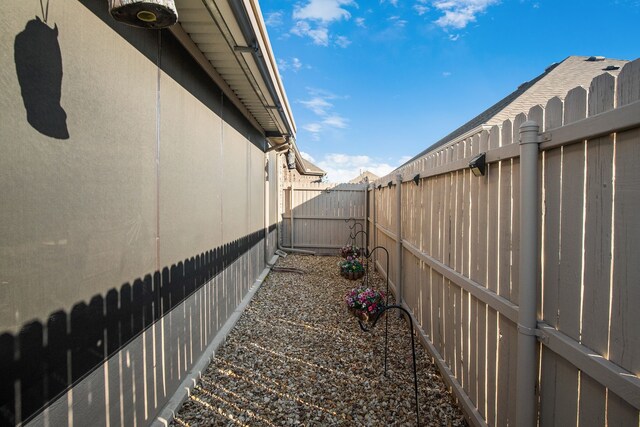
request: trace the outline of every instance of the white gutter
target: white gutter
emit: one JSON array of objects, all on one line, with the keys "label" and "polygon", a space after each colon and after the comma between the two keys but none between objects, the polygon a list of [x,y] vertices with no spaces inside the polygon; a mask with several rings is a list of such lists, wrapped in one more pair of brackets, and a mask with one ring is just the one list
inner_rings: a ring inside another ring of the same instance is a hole
[{"label": "white gutter", "polygon": [[263,129],[246,107],[215,69],[186,32],[179,23],[169,27],[169,30],[216,84],[222,91],[225,95],[252,125],[257,129]]},{"label": "white gutter", "polygon": [[280,77],[270,41],[267,33],[266,26],[262,17],[262,13],[259,4],[256,0],[243,0],[247,11],[253,11],[248,15],[255,30],[258,45],[262,52],[268,52],[267,58],[268,60],[267,67],[271,78],[276,84],[277,93],[282,103],[285,114],[291,125],[294,135],[297,130],[285,90]]},{"label": "white gutter", "polygon": [[[258,27],[257,21],[255,18],[256,9],[249,4],[248,10],[246,1],[240,0],[227,0],[243,38],[248,45],[254,45],[258,48],[250,51],[251,57],[259,72],[259,76],[266,86],[268,93],[273,99],[278,115],[282,120],[289,136],[295,137],[295,127],[292,121],[290,109],[282,90],[279,79],[276,78],[277,72],[273,67],[273,53],[268,45],[265,44],[264,40],[266,33]],[[265,55],[268,60],[265,60]]]}]

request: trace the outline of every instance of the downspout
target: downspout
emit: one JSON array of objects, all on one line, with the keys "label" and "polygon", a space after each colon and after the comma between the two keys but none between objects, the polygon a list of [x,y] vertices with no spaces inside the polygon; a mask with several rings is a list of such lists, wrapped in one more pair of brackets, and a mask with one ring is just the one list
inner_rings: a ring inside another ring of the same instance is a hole
[{"label": "downspout", "polygon": [[537,319],[537,291],[538,265],[538,189],[539,125],[534,121],[526,121],[520,127],[520,244],[519,301],[517,355],[517,369],[516,422],[518,426],[527,427],[535,427],[537,419],[536,407],[537,345],[536,331]]},{"label": "downspout", "polygon": [[[246,42],[254,47],[251,53],[254,58],[260,74],[267,87],[268,92],[276,104],[278,114],[285,125],[288,136],[293,137],[295,134],[291,125],[285,113],[283,104],[279,97],[276,89],[270,77],[265,60],[258,46],[257,37],[252,27],[245,8],[240,0],[229,0],[230,6]],[[278,218],[277,225],[277,234],[278,232],[277,245],[279,250],[287,252],[308,254],[315,255],[314,251],[303,250],[299,249],[287,248],[281,246],[281,235],[280,222]],[[278,200],[278,208],[280,205],[280,198],[281,188],[278,188],[277,194]],[[279,176],[280,171],[279,161],[277,167]]]},{"label": "downspout", "polygon": [[[282,247],[281,242],[281,223],[280,218],[278,218],[276,223],[277,233],[277,246],[278,250],[285,252],[315,255],[314,251]],[[276,156],[277,160],[276,166],[277,174],[277,180],[278,184],[277,195],[278,217],[281,215],[280,209],[281,203],[281,197],[282,189],[280,183],[280,177],[281,169],[280,165],[279,156]]]},{"label": "downspout", "polygon": [[270,206],[269,193],[270,179],[274,178],[270,176],[269,171],[270,166],[269,163],[269,156],[268,152],[264,152],[264,159],[263,163],[264,167],[264,194],[263,198],[264,202],[264,222],[263,226],[264,232],[264,261],[268,266],[270,261],[269,256],[269,232]]}]

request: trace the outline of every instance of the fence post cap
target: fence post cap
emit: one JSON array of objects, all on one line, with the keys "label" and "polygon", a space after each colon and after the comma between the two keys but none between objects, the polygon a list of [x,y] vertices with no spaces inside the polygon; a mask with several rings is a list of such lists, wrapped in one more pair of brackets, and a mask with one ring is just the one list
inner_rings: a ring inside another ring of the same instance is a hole
[{"label": "fence post cap", "polygon": [[540,128],[537,122],[532,120],[529,120],[522,123],[519,128],[520,132],[531,131],[535,129],[536,131]]}]

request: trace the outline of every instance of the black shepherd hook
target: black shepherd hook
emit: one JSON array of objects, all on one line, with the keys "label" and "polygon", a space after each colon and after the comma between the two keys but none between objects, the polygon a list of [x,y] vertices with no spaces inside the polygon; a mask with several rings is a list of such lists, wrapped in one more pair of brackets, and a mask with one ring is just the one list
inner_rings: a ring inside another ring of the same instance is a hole
[{"label": "black shepherd hook", "polygon": [[[386,283],[385,306],[376,314],[370,327],[367,327],[361,320],[357,320],[362,331],[367,332],[371,331],[376,325],[382,314],[391,309],[398,309],[404,312],[409,319],[410,332],[412,347],[414,382],[416,417],[417,424],[419,427],[419,416],[418,393],[417,375],[415,351],[415,345],[413,333],[413,321],[411,316],[407,310],[400,305],[389,305],[389,252],[384,246],[377,246],[363,256],[367,259],[366,270],[367,274],[365,276],[368,286],[368,273],[369,259],[377,249],[382,249],[386,255]],[[384,373],[386,377],[387,371],[388,337],[388,316],[385,316],[385,340],[384,363]]]},{"label": "black shepherd hook", "polygon": [[[416,425],[420,426],[420,419],[418,401],[418,373],[416,367],[416,346],[413,337],[413,320],[407,310],[403,307],[399,305],[389,305],[389,251],[383,246],[377,246],[368,253],[363,254],[367,260],[367,274],[365,277],[368,285],[369,259],[377,249],[382,249],[387,257],[387,264],[386,269],[387,283],[384,307],[375,316],[372,324],[368,327],[358,318],[358,323],[364,332],[369,332],[375,327],[383,313],[388,310],[395,309],[403,311],[409,319],[409,335],[411,335],[411,348],[413,359],[413,387],[415,392],[416,408]],[[384,374],[387,375],[387,355],[389,344],[389,319],[385,315],[384,346]]]},{"label": "black shepherd hook", "polygon": [[345,219],[345,222],[348,223],[350,221],[354,221],[355,223],[356,219],[354,217],[350,217],[347,219]]},{"label": "black shepherd hook", "polygon": [[[365,331],[370,331],[376,324],[380,318],[387,310],[396,309],[403,311],[409,320],[409,330],[411,338],[413,363],[414,385],[416,415],[416,421],[418,426],[420,425],[419,420],[418,388],[416,361],[413,323],[410,313],[403,307],[399,305],[387,305],[377,313],[370,328],[365,330],[361,321],[359,320],[361,328]],[[386,354],[386,338],[385,341],[385,377],[387,373]]]},{"label": "black shepherd hook", "polygon": [[[373,248],[370,253],[364,255],[366,259],[365,278],[367,287],[369,283],[368,279],[369,271],[369,259],[373,254],[376,250],[381,249],[385,252],[386,256],[386,281],[385,306],[389,306],[389,252],[384,246],[378,246]],[[388,320],[385,316],[385,348],[384,357],[385,375],[387,370],[388,327]],[[368,332],[369,330],[359,319],[359,324],[362,331]]]},{"label": "black shepherd hook", "polygon": [[364,255],[366,259],[366,266],[368,271],[369,260],[373,254],[376,250],[381,249],[385,252],[386,256],[386,298],[385,305],[388,305],[389,289],[389,255],[388,251],[385,247],[381,246],[378,246],[374,248],[369,252],[365,253]]},{"label": "black shepherd hook", "polygon": [[[361,231],[357,231],[355,234],[351,234],[350,232],[350,237],[355,244],[355,238],[361,233],[363,233],[365,236],[365,238],[368,238],[367,232],[363,230],[359,230]],[[362,245],[363,247],[366,245]]]}]

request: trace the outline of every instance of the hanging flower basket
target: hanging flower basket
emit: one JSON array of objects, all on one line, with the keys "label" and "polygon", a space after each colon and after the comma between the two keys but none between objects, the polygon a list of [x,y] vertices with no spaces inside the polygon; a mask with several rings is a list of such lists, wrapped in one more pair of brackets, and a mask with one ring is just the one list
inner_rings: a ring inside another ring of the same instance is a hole
[{"label": "hanging flower basket", "polygon": [[364,322],[372,322],[380,312],[382,312],[385,306],[385,294],[381,291],[367,287],[362,286],[351,290],[345,297],[345,301],[348,309],[351,314],[358,319]]},{"label": "hanging flower basket", "polygon": [[340,274],[344,277],[350,280],[355,280],[360,278],[364,276],[365,272],[364,267],[360,261],[355,258],[350,256],[346,260],[339,263],[340,270]]},{"label": "hanging flower basket", "polygon": [[341,275],[346,278],[350,280],[355,280],[359,279],[363,277],[365,273],[364,270],[362,271],[341,271]]},{"label": "hanging flower basket", "polygon": [[355,258],[356,258],[360,257],[361,253],[361,249],[357,246],[353,245],[344,245],[340,250],[340,256],[341,256],[346,259],[350,257]]}]

